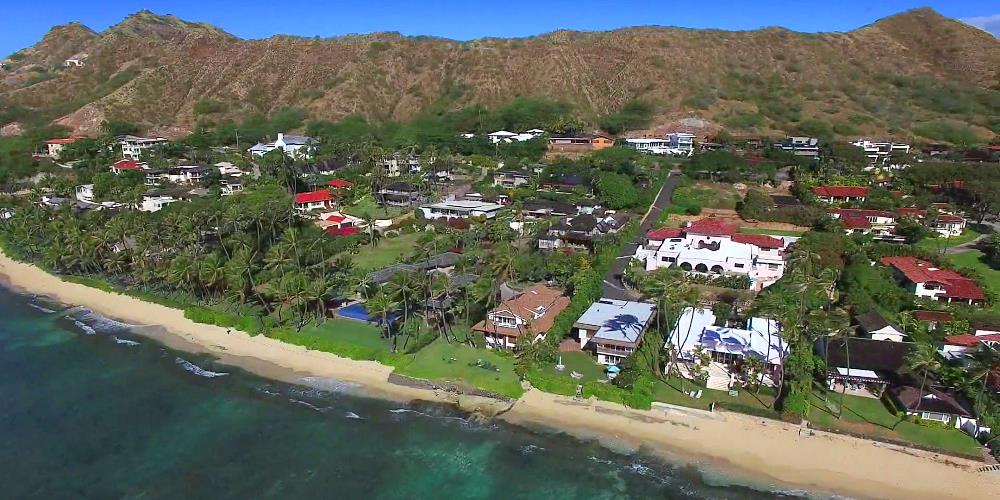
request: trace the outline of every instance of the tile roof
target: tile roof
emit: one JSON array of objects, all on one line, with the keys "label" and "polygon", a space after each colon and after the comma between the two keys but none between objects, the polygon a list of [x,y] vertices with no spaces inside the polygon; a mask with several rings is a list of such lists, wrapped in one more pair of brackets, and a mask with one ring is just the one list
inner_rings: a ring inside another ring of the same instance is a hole
[{"label": "tile roof", "polygon": [[896,213],[889,211],[865,209],[833,209],[828,211],[828,213],[840,215],[842,217],[848,216],[859,217],[879,217],[896,219],[897,215]]},{"label": "tile roof", "polygon": [[892,257],[883,257],[880,261],[883,265],[892,266],[904,274],[909,281],[916,283],[934,282],[941,284],[945,291],[944,297],[956,298],[967,300],[985,300],[985,296],[982,290],[975,281],[959,274],[954,271],[935,267],[933,263],[907,256],[894,256]]},{"label": "tile roof", "polygon": [[723,219],[717,218],[707,218],[690,222],[688,226],[684,228],[685,233],[690,235],[715,236],[732,236],[736,231],[736,225]]},{"label": "tile roof", "polygon": [[949,336],[945,338],[945,344],[950,345],[966,347],[973,347],[982,342],[1000,342],[1000,334],[993,334],[979,335],[966,334],[962,335]]},{"label": "tile roof", "polygon": [[772,236],[761,234],[747,234],[737,233],[732,236],[732,241],[756,246],[763,249],[780,249],[783,245],[783,241]]},{"label": "tile roof", "polygon": [[[556,317],[569,305],[570,299],[564,295],[561,290],[541,284],[535,284],[525,290],[517,296],[502,303],[493,309],[493,313],[509,312],[529,322],[531,331],[537,334],[542,334],[548,331],[552,326]],[[473,326],[473,330],[492,333],[496,332],[515,337],[519,335],[524,328],[512,328],[500,326],[485,320]],[[536,311],[543,311],[540,317],[535,318]]]},{"label": "tile roof", "polygon": [[335,188],[349,188],[354,185],[350,182],[345,180],[339,179],[333,179],[328,182],[328,186]]},{"label": "tile roof", "polygon": [[914,318],[920,321],[950,321],[951,317],[950,313],[946,311],[914,311],[912,314]]},{"label": "tile roof", "polygon": [[316,191],[296,194],[294,202],[297,204],[301,204],[308,203],[333,200],[330,192],[325,190]]},{"label": "tile roof", "polygon": [[853,186],[819,186],[812,188],[815,195],[822,197],[863,197],[867,195],[869,191],[869,187]]},{"label": "tile roof", "polygon": [[683,233],[683,229],[674,227],[664,227],[648,231],[646,237],[651,240],[664,240],[674,238],[680,238]]},{"label": "tile roof", "polygon": [[45,141],[46,144],[50,144],[67,145],[76,142],[79,138],[72,137],[70,138],[62,138],[52,139]]},{"label": "tile roof", "polygon": [[846,229],[870,229],[871,224],[866,217],[857,215],[843,215],[839,219]]},{"label": "tile roof", "polygon": [[139,162],[132,160],[123,160],[118,161],[113,164],[113,168],[120,170],[137,170],[141,169],[141,165]]}]

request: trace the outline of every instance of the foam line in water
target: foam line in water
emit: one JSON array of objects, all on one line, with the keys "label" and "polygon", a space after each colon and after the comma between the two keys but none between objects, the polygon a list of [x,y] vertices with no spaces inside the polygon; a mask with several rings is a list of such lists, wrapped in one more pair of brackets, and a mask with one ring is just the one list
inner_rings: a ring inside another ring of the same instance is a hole
[{"label": "foam line in water", "polygon": [[360,384],[342,381],[338,379],[329,377],[322,377],[308,376],[300,379],[303,384],[314,389],[332,393],[344,393],[360,387]]},{"label": "foam line in water", "polygon": [[74,323],[77,327],[81,329],[85,334],[90,335],[96,335],[96,330],[90,326],[78,320],[74,321]]},{"label": "foam line in water", "polygon": [[176,364],[181,366],[187,371],[204,378],[214,378],[228,375],[228,373],[222,372],[215,372],[204,369],[182,358],[178,357],[174,360]]},{"label": "foam line in water", "polygon": [[33,302],[28,302],[27,305],[35,309],[47,314],[54,313],[55,311],[51,309],[42,306]]},{"label": "foam line in water", "polygon": [[116,344],[131,346],[135,346],[140,345],[140,342],[135,341],[126,339],[123,339],[116,336],[112,336],[112,337]]},{"label": "foam line in water", "polygon": [[347,413],[346,411],[345,417],[351,419],[363,419],[363,417],[362,417],[357,414],[353,412],[348,411]]}]

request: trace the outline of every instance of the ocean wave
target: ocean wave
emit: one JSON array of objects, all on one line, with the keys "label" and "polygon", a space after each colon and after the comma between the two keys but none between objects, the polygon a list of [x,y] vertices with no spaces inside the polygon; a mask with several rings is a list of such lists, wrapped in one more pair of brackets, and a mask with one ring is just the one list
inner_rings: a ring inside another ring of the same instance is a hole
[{"label": "ocean wave", "polygon": [[469,423],[468,419],[464,417],[435,415],[428,413],[416,410],[405,408],[399,408],[397,409],[390,409],[389,412],[398,415],[408,413],[414,414],[433,419],[452,421],[459,421],[467,424]]},{"label": "ocean wave", "polygon": [[89,335],[94,335],[97,333],[95,329],[89,325],[79,320],[77,320],[73,323],[86,334]]},{"label": "ocean wave", "polygon": [[53,313],[56,312],[52,309],[50,309],[33,302],[28,302],[27,304],[28,306],[47,314]]},{"label": "ocean wave", "polygon": [[214,378],[228,375],[228,373],[222,372],[214,372],[200,367],[180,357],[176,357],[174,362],[184,368],[187,371],[204,378]]},{"label": "ocean wave", "polygon": [[540,452],[545,451],[545,448],[533,444],[529,444],[520,448],[521,455],[528,455]]},{"label": "ocean wave", "polygon": [[301,383],[311,388],[330,393],[340,393],[349,392],[360,387],[360,385],[355,383],[341,381],[341,380],[329,377],[322,377],[308,376],[300,379]]},{"label": "ocean wave", "polygon": [[637,462],[628,465],[627,468],[629,471],[641,476],[656,480],[662,483],[670,483],[670,478],[660,476],[655,474],[653,469],[646,465]]},{"label": "ocean wave", "polygon": [[351,419],[364,419],[361,416],[353,412],[348,411],[347,413],[346,411],[345,417]]},{"label": "ocean wave", "polygon": [[126,339],[123,339],[116,336],[112,336],[112,337],[116,344],[118,344],[130,346],[135,346],[140,345],[140,342],[135,341]]}]

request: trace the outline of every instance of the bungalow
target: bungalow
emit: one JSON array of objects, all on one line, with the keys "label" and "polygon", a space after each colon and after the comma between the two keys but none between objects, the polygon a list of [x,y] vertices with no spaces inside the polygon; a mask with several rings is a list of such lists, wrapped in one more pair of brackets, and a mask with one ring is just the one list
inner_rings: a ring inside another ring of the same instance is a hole
[{"label": "bungalow", "polygon": [[217,168],[221,176],[242,177],[243,173],[242,169],[230,162],[219,162],[213,165],[213,166]]},{"label": "bungalow", "polygon": [[949,322],[952,318],[950,313],[946,311],[917,310],[912,313],[913,317],[918,321],[926,323],[929,329],[933,330],[943,323]]},{"label": "bungalow", "polygon": [[251,156],[258,157],[262,157],[269,152],[279,149],[286,155],[295,159],[307,159],[311,158],[315,148],[316,143],[315,139],[307,136],[293,135],[287,135],[283,133],[278,133],[276,141],[269,143],[257,143],[249,149]]},{"label": "bungalow", "polygon": [[887,321],[876,310],[859,315],[855,318],[861,334],[868,338],[875,340],[897,342],[903,342],[906,336],[905,332],[899,327]]},{"label": "bungalow", "polygon": [[828,385],[831,390],[847,390],[856,395],[871,397],[880,397],[885,388],[899,379],[899,373],[906,367],[906,358],[915,344],[904,342],[894,342],[855,337],[846,338],[820,339],[816,345],[817,354],[826,360],[827,368],[826,376]]},{"label": "bungalow", "polygon": [[607,135],[601,134],[577,134],[575,135],[554,135],[549,137],[548,150],[551,152],[586,152],[598,150],[614,146],[613,138]]},{"label": "bungalow", "polygon": [[819,157],[819,152],[818,139],[809,137],[802,137],[797,136],[793,137],[788,137],[782,141],[775,144],[775,147],[790,152],[796,156],[808,157],[816,159]]},{"label": "bungalow", "polygon": [[493,181],[493,186],[506,188],[507,189],[512,189],[529,183],[531,177],[529,173],[518,171],[499,171],[494,174]]},{"label": "bungalow", "polygon": [[565,217],[577,212],[576,207],[568,203],[545,200],[529,200],[522,203],[521,208],[521,214],[527,218],[534,219],[553,217]]},{"label": "bungalow", "polygon": [[483,217],[487,219],[493,219],[504,207],[498,204],[485,202],[465,200],[451,200],[422,206],[421,205],[420,209],[426,219]]},{"label": "bungalow", "polygon": [[616,233],[627,223],[628,219],[627,215],[623,213],[607,213],[599,216],[592,214],[584,214],[567,217],[554,224],[543,234],[538,239],[538,249],[549,250],[564,248],[583,249],[592,251],[596,243],[608,235]]},{"label": "bungalow", "polygon": [[349,236],[358,233],[362,227],[366,224],[364,220],[338,211],[319,214],[318,226],[331,236]]},{"label": "bungalow", "polygon": [[783,362],[790,349],[780,335],[780,327],[776,321],[757,317],[748,318],[744,328],[716,327],[717,318],[711,309],[686,307],[682,313],[664,347],[669,350],[677,350],[679,360],[683,362],[682,369],[689,377],[694,368],[701,363],[697,355],[697,350],[703,350],[709,354],[711,360],[708,369],[707,387],[719,390],[728,390],[738,372],[737,368],[750,356],[764,362],[764,373],[760,374],[763,383],[773,386]]},{"label": "bungalow", "polygon": [[140,160],[145,152],[151,149],[166,143],[166,139],[161,137],[151,138],[140,137],[128,135],[118,137],[118,143],[121,148],[123,159],[136,161]]},{"label": "bungalow", "polygon": [[331,193],[327,190],[319,190],[310,192],[296,194],[294,198],[294,209],[301,212],[307,212],[315,210],[323,210],[332,208],[333,200]]},{"label": "bungalow", "polygon": [[864,201],[869,192],[869,188],[861,186],[817,186],[812,189],[812,191],[818,199],[827,203],[837,203],[860,202]]},{"label": "bungalow", "polygon": [[77,136],[71,136],[73,137],[65,138],[51,139],[45,142],[47,148],[48,156],[54,159],[59,159],[60,155],[66,146],[74,143],[81,138]]},{"label": "bungalow", "polygon": [[640,346],[645,332],[655,312],[655,305],[649,303],[617,300],[606,298],[601,298],[590,306],[573,325],[581,348],[590,348],[596,352],[598,363],[609,365],[618,365],[637,350]]},{"label": "bungalow", "polygon": [[132,160],[124,159],[116,162],[111,166],[111,172],[117,175],[129,171],[142,171],[149,168],[147,164]]},{"label": "bungalow", "polygon": [[556,316],[569,306],[570,300],[559,289],[536,283],[511,299],[502,302],[487,314],[486,319],[475,325],[472,330],[484,334],[487,348],[497,348],[507,350],[515,350],[517,339],[527,334],[532,342],[544,337],[552,326]]},{"label": "bungalow", "polygon": [[891,256],[880,259],[880,263],[893,268],[896,275],[914,295],[940,301],[974,304],[981,304],[985,302],[986,298],[984,293],[974,280],[963,276],[953,271],[936,267],[932,263],[907,256]]},{"label": "bungalow", "polygon": [[842,223],[847,234],[864,234],[871,235],[877,239],[896,239],[894,232],[897,224],[897,214],[890,211],[859,209],[834,209],[828,211],[829,216]]},{"label": "bungalow", "polygon": [[954,392],[937,387],[925,387],[922,393],[919,387],[907,384],[893,387],[889,391],[893,400],[906,415],[916,417],[922,420],[938,422],[945,425],[951,425],[955,428],[966,432],[974,437],[978,437],[982,434],[990,432],[990,428],[981,426],[973,415],[971,406],[963,397]]},{"label": "bungalow", "polygon": [[384,205],[400,207],[408,207],[421,202],[424,198],[417,187],[405,182],[394,182],[376,192],[376,198],[378,202]]},{"label": "bungalow", "polygon": [[340,179],[332,179],[327,183],[328,187],[334,190],[348,190],[352,188],[353,184],[348,181]]}]

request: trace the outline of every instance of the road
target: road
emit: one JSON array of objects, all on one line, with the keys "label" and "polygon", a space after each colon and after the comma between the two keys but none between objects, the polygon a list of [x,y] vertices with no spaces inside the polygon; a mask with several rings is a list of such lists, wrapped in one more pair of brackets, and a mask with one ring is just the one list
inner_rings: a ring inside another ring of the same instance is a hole
[{"label": "road", "polygon": [[671,172],[651,206],[642,220],[635,240],[626,245],[604,277],[603,288],[603,297],[619,300],[635,300],[635,296],[621,285],[621,277],[626,267],[639,245],[643,244],[646,234],[659,219],[663,211],[671,202],[671,196],[673,191],[679,184],[682,178],[679,172]]}]

